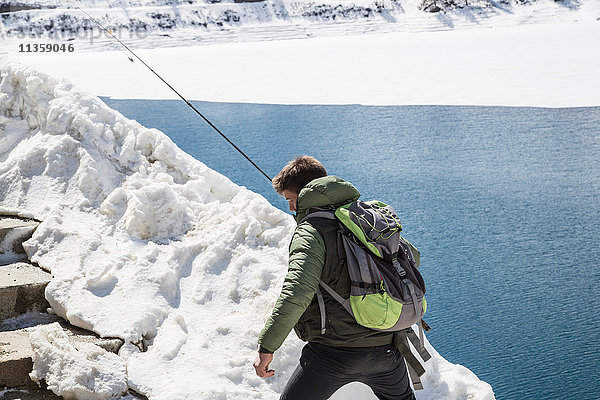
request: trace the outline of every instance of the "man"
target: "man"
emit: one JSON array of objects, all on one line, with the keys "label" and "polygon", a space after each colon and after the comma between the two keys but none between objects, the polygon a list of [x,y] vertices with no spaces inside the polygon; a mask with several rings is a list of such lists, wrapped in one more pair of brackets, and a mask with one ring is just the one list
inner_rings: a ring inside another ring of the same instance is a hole
[{"label": "man", "polygon": [[280,347],[293,327],[300,339],[308,342],[303,349],[299,364],[282,393],[281,400],[325,400],[343,385],[356,381],[368,384],[379,399],[414,400],[403,358],[393,344],[393,333],[380,332],[359,325],[349,313],[324,290],[322,294],[327,316],[324,330],[321,329],[321,314],[316,297],[321,279],[345,299],[350,294],[350,283],[346,265],[339,257],[337,239],[338,223],[334,220],[323,218],[313,218],[300,224],[310,208],[331,206],[338,207],[358,199],[360,195],[354,186],[334,176],[329,176],[321,163],[310,156],[301,156],[289,162],[273,180],[273,188],[288,201],[290,211],[295,212],[298,225],[292,239],[289,251],[289,266],[280,296],[259,338],[259,353],[254,365],[257,375],[261,377],[272,377],[274,372],[269,366],[273,359],[273,352]]}]

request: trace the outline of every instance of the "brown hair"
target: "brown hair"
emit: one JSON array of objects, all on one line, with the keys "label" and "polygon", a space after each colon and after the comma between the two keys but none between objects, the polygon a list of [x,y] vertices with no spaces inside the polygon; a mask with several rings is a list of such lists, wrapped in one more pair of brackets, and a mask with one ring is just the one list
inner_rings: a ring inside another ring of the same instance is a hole
[{"label": "brown hair", "polygon": [[314,179],[327,176],[327,173],[324,166],[319,161],[312,157],[307,155],[297,157],[291,161],[273,178],[272,183],[273,187],[278,194],[282,194],[283,190],[288,190],[298,194],[304,186]]}]

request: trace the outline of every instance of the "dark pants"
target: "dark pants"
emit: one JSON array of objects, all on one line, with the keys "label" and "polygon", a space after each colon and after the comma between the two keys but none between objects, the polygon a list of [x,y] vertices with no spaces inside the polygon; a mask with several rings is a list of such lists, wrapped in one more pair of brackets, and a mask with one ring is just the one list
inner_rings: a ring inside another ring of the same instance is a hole
[{"label": "dark pants", "polygon": [[355,348],[343,347],[332,347],[314,343],[308,343],[303,349],[299,364],[286,386],[279,400],[326,400],[338,389],[344,385],[353,382],[361,382],[369,386],[380,400],[416,400],[409,383],[409,379],[403,357],[400,353],[392,344],[384,346]]}]

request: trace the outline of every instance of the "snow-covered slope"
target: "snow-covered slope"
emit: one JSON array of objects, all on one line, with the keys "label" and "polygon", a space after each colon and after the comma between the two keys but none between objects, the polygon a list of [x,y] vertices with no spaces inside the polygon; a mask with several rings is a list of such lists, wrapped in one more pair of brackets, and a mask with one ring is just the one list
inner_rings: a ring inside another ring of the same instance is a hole
[{"label": "snow-covered slope", "polygon": [[[257,336],[278,294],[286,270],[287,244],[295,223],[290,216],[270,205],[264,198],[237,185],[180,150],[166,135],[127,119],[95,98],[69,85],[16,63],[0,63],[0,211],[35,217],[43,222],[25,246],[30,259],[51,270],[53,277],[46,294],[53,310],[73,323],[107,336],[118,336],[126,342],[119,355],[128,368],[112,371],[109,377],[113,382],[127,381],[129,387],[154,399],[276,399],[297,361],[302,344],[292,333],[276,356],[276,378],[264,381],[255,376],[251,363],[255,355]],[[426,390],[418,393],[418,399],[493,399],[492,388],[464,367],[451,364],[430,348],[433,353],[424,381]],[[64,395],[82,394],[82,384],[93,390],[102,386],[104,398],[121,395],[124,386],[102,382],[103,374],[87,380],[81,376],[81,355],[76,364],[69,364],[69,350],[46,350],[45,358],[36,360],[36,377],[58,383],[51,388]],[[34,341],[39,346],[59,346],[60,341],[43,340],[54,333],[45,331]],[[373,395],[359,388],[352,399],[372,399]]]}]

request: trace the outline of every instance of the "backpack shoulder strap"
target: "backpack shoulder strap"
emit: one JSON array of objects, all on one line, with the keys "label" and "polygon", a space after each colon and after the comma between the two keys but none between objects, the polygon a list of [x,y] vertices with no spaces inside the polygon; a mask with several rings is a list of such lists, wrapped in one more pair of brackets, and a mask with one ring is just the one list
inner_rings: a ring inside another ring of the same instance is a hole
[{"label": "backpack shoulder strap", "polygon": [[329,294],[339,303],[352,315],[353,315],[352,309],[350,303],[350,299],[345,299],[323,281],[321,279],[320,284],[320,286],[324,288],[327,292]]},{"label": "backpack shoulder strap", "polygon": [[[328,285],[324,281],[320,280],[320,286],[322,287],[338,302],[353,316],[352,309],[350,303],[350,299],[345,299],[336,292]],[[321,334],[324,334],[326,331],[325,325],[326,319],[326,313],[324,300],[321,292],[318,286],[316,294],[320,311],[321,325]]]},{"label": "backpack shoulder strap", "polygon": [[300,222],[301,223],[302,223],[312,218],[325,218],[335,220],[336,218],[334,214],[334,210],[328,211],[323,210],[319,211],[316,211],[309,214],[304,217]]},{"label": "backpack shoulder strap", "polygon": [[[319,285],[338,302],[352,315],[353,315],[349,299],[345,299],[322,280],[320,280]],[[310,219],[317,218],[324,218],[332,220],[337,220],[334,214],[335,209],[328,210],[318,209],[315,211],[311,212],[304,217],[299,223],[300,224]],[[321,292],[318,287],[316,294],[320,311],[321,325],[321,333],[324,334],[326,330],[325,328],[326,314],[324,300]]]}]

